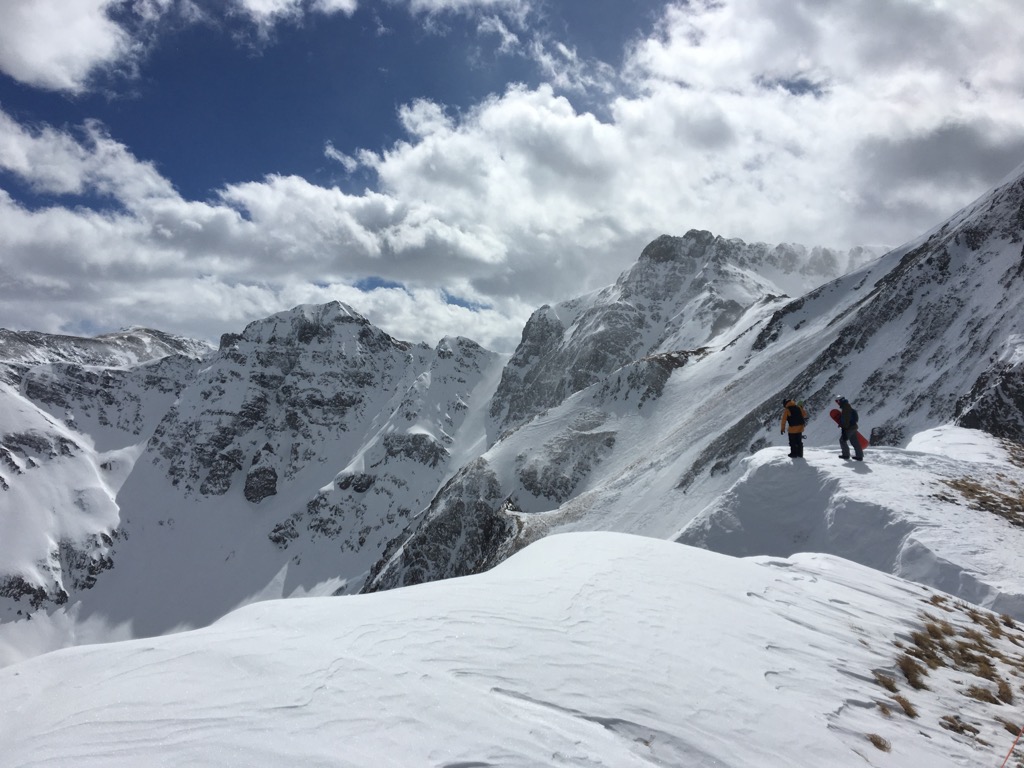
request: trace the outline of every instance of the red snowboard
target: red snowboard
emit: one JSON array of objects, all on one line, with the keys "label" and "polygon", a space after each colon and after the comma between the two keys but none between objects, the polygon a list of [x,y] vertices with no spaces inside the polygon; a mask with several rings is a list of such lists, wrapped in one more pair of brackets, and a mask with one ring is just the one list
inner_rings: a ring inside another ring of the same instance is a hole
[{"label": "red snowboard", "polygon": [[[870,444],[868,440],[857,430],[855,437],[860,446],[861,450],[866,449]],[[829,414],[834,421],[838,424],[840,423],[840,419],[841,413],[839,409],[832,409]]]}]

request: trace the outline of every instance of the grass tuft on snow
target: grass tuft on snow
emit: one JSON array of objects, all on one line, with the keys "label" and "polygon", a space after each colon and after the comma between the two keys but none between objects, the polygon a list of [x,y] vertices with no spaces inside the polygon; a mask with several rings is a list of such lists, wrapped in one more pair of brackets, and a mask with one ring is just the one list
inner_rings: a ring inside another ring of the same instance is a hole
[{"label": "grass tuft on snow", "polygon": [[[1000,740],[1002,730],[1017,736],[1021,725],[995,711],[1013,705],[1016,700],[1012,680],[1024,677],[1024,655],[1014,649],[1024,645],[1024,635],[1013,619],[940,594],[934,594],[924,601],[947,612],[948,618],[938,618],[924,610],[919,613],[921,628],[910,628],[908,636],[899,631],[892,644],[903,653],[894,657],[892,670],[876,669],[872,671],[875,682],[890,693],[888,700],[876,702],[880,715],[890,719],[897,704],[910,719],[937,717],[940,727],[971,740],[979,746],[988,746]],[[940,714],[931,699],[935,697],[925,679],[931,674],[946,676],[936,684],[941,689],[943,681],[952,680],[962,695],[986,706],[987,717],[977,717],[977,710],[969,722],[958,713]],[[916,698],[916,703],[900,690],[901,678],[893,673],[898,670]],[[881,748],[871,734],[867,738]],[[1017,765],[1024,765],[1019,757]]]}]

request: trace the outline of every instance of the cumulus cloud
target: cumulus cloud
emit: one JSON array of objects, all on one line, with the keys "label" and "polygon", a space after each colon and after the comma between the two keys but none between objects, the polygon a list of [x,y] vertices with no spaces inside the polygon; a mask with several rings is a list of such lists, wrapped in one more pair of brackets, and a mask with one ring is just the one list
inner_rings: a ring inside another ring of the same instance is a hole
[{"label": "cumulus cloud", "polygon": [[[57,331],[141,323],[210,337],[295,303],[342,299],[396,336],[416,340],[463,332],[492,347],[508,349],[532,309],[610,283],[655,235],[704,228],[729,237],[811,245],[898,244],[932,227],[1024,160],[1024,102],[1018,97],[1024,89],[1024,25],[1010,0],[960,4],[888,0],[864,15],[848,4],[807,0],[693,0],[668,4],[652,34],[633,42],[619,71],[580,58],[572,47],[529,34],[525,28],[487,22],[476,28],[535,57],[546,82],[513,85],[460,112],[429,98],[413,100],[396,111],[404,139],[378,148],[339,148],[327,143],[323,153],[350,172],[360,168],[375,174],[376,187],[355,195],[294,176],[274,175],[227,185],[208,201],[185,201],[159,172],[92,122],[73,132],[47,127],[29,129],[0,111],[0,166],[40,192],[55,195],[104,194],[120,203],[114,210],[94,211],[69,205],[30,210],[0,193],[0,294],[5,324]],[[526,3],[409,0],[415,13],[486,11],[481,18],[524,11]],[[317,5],[290,0],[245,0],[252,17],[278,21],[296,10],[350,12],[346,4]],[[369,276],[402,285],[368,291],[355,287]],[[451,294],[482,306],[475,311],[449,301]],[[599,110],[580,106],[603,94]]]},{"label": "cumulus cloud", "polygon": [[26,129],[0,109],[0,168],[19,175],[35,190],[43,193],[80,195],[90,192],[111,197],[127,206],[134,206],[152,197],[166,197],[174,194],[172,185],[157,172],[151,164],[137,160],[126,147],[110,138],[99,123],[90,120],[82,129],[82,142],[67,133],[47,126],[35,131]]},{"label": "cumulus cloud", "polygon": [[[721,192],[725,202],[737,204],[734,185],[745,187],[747,203],[755,191],[792,202],[789,212],[806,211],[823,225],[830,221],[837,242],[868,238],[893,243],[931,225],[1000,176],[981,169],[993,165],[1016,166],[1021,146],[1015,127],[1024,116],[1019,94],[1024,83],[1024,67],[1014,52],[1024,41],[1024,26],[1012,1],[992,0],[967,6],[898,0],[878,4],[869,15],[848,4],[790,0],[734,0],[724,3],[702,0],[668,7],[656,34],[635,44],[626,70],[642,96],[619,101],[620,122],[660,100],[689,114],[698,103],[719,111],[733,140],[726,156],[699,159],[704,194]],[[895,174],[886,154],[903,149],[918,156],[909,175]],[[779,229],[757,214],[751,220],[768,239]],[[682,146],[691,146],[695,133],[681,125]],[[846,214],[848,204],[860,207],[856,218]],[[707,139],[719,134],[708,122]],[[889,200],[892,209],[868,201]],[[1003,30],[995,44],[991,29]],[[768,214],[763,203],[754,209]]]},{"label": "cumulus cloud", "polygon": [[[209,20],[221,12],[219,5],[208,0],[133,0],[130,4],[120,0],[4,0],[0,30],[0,71],[21,83],[49,90],[80,94],[88,90],[93,77],[99,72],[119,69],[131,73],[139,60],[144,57],[158,25],[172,15],[180,22],[187,25]],[[261,34],[267,37],[277,23],[300,20],[306,14],[351,16],[358,8],[358,0],[229,0],[234,12],[254,23]],[[113,11],[124,11],[121,23],[110,17]]]},{"label": "cumulus cloud", "polygon": [[78,93],[86,88],[90,74],[98,67],[114,64],[132,54],[133,42],[128,34],[108,17],[108,11],[118,0],[5,0],[0,35],[0,71],[23,83],[45,89]]}]

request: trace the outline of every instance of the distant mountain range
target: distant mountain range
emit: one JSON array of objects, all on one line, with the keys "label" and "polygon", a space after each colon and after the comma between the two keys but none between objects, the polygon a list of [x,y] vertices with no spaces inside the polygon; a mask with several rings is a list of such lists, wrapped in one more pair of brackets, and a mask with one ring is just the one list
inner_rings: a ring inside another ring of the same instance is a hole
[{"label": "distant mountain range", "polygon": [[[906,448],[920,432],[949,423],[979,429],[1012,444],[1024,444],[1024,248],[1024,179],[1017,176],[922,237],[887,253],[748,244],[699,231],[655,239],[613,286],[535,311],[511,357],[490,352],[467,338],[445,338],[433,347],[396,340],[341,303],[296,307],[223,336],[218,348],[144,328],[89,339],[0,330],[0,638],[12,656],[97,639],[144,636],[208,624],[245,602],[271,598],[368,592],[485,571],[542,536],[567,531],[617,531],[730,550],[728,499],[747,475],[747,458],[786,442],[778,433],[780,402],[793,396],[809,409],[808,446],[832,447],[838,435],[827,413],[837,394],[852,400],[875,448]],[[1015,591],[934,584],[967,599],[996,600],[1024,619]],[[864,561],[863,550],[826,535],[818,545]],[[898,546],[891,557],[870,565],[899,573]],[[903,575],[925,582],[956,569]],[[46,624],[45,639],[24,629],[31,620]]]}]

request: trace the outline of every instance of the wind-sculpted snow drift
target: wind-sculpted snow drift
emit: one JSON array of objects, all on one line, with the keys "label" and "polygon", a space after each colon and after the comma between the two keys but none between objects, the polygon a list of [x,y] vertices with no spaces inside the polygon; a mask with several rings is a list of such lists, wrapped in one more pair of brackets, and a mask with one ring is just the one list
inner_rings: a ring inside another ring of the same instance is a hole
[{"label": "wind-sculpted snow drift", "polygon": [[[1020,711],[995,696],[1019,697],[1021,630],[982,610],[955,604],[948,596],[828,555],[741,559],[623,533],[583,533],[549,537],[484,574],[367,596],[264,602],[237,610],[210,628],[130,642],[74,648],[0,669],[0,763],[11,768],[233,766],[331,765],[352,768],[579,766],[613,768],[662,766],[819,768],[999,766],[1015,736],[1006,730]],[[927,669],[908,654],[928,650],[929,631],[937,631],[951,653],[961,643],[980,661]],[[900,670],[911,662],[922,668],[920,686],[912,688]]]},{"label": "wind-sculpted snow drift", "polygon": [[[1016,310],[1024,293],[1024,181],[1017,177],[918,240],[879,257],[867,248],[847,253],[745,243],[698,231],[655,239],[613,286],[535,312],[509,360],[463,338],[446,338],[434,347],[397,341],[342,304],[297,307],[224,336],[217,351],[163,334],[139,331],[87,341],[33,334],[0,334],[0,505],[15,512],[0,517],[0,643],[20,632],[15,654],[73,643],[83,621],[138,636],[209,623],[241,603],[266,598],[371,591],[485,571],[538,538],[560,531],[611,530],[669,539],[716,504],[749,468],[744,460],[778,442],[779,400],[801,398],[810,410],[807,443],[834,463],[835,428],[826,413],[838,393],[852,399],[876,448],[869,460],[906,447],[917,433],[956,421],[1013,441],[1024,440],[1021,407],[1024,319]],[[973,600],[1011,599],[1016,585],[949,583],[954,567],[916,570],[913,576]],[[910,575],[894,543],[892,554],[869,564]],[[792,478],[814,485],[819,474]]]}]

